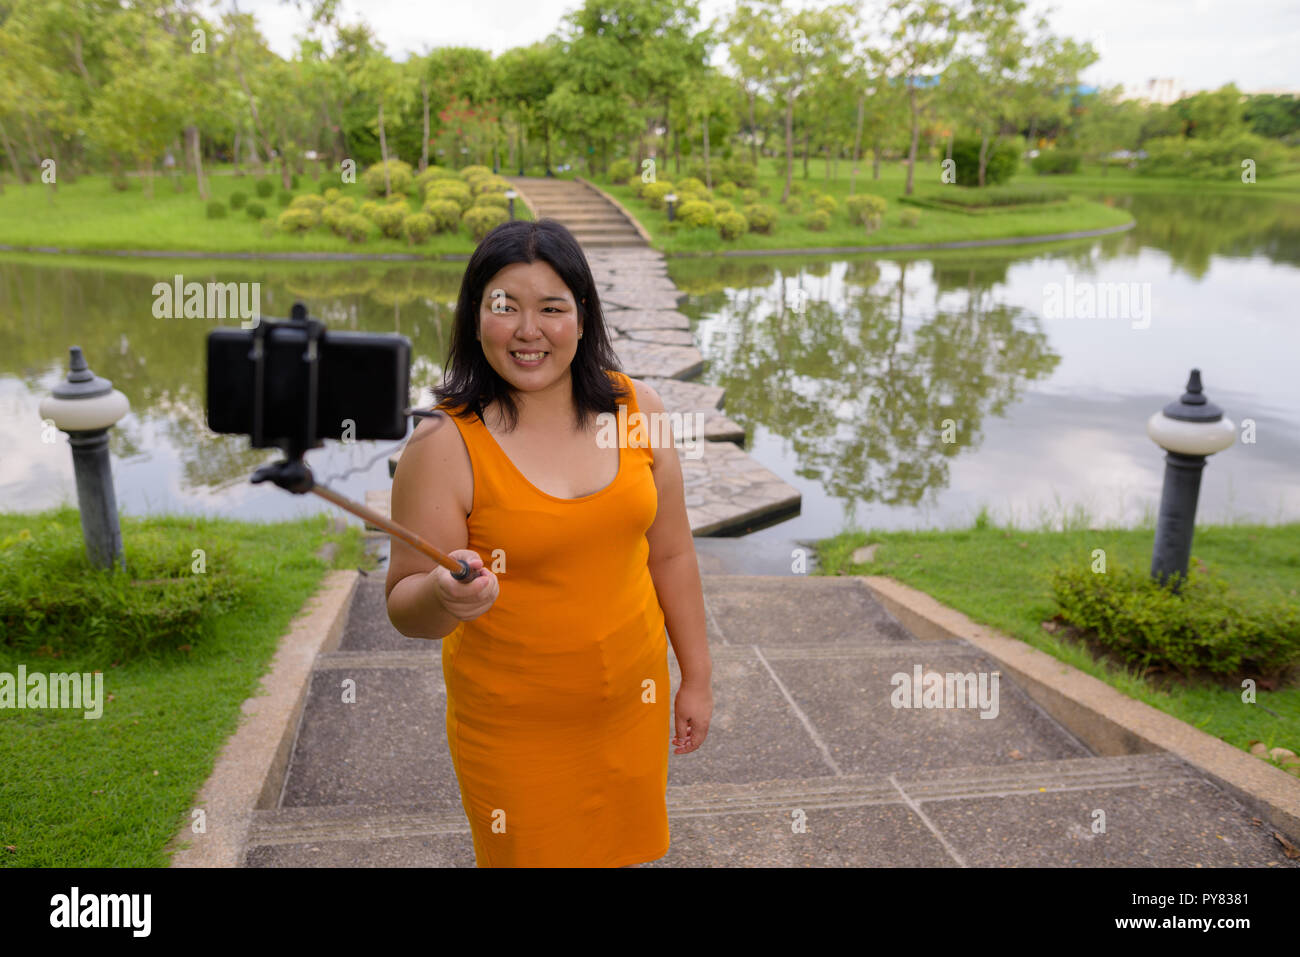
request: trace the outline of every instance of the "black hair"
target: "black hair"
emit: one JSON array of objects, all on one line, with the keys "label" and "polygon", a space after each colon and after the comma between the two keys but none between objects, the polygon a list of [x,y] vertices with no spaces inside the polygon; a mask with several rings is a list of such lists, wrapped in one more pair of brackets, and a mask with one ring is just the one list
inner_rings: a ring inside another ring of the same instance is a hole
[{"label": "black hair", "polygon": [[500,270],[514,263],[546,262],[555,270],[574,296],[583,335],[571,364],[572,393],[578,429],[584,429],[596,413],[617,414],[618,402],[628,394],[605,370],[622,371],[609,338],[593,275],[579,243],[567,228],[552,218],[535,221],[513,220],[491,229],[471,255],[461,283],[443,383],[433,391],[438,403],[461,408],[453,413],[465,419],[474,414],[482,420],[484,409],[494,400],[498,401],[509,431],[517,426],[518,412],[514,397],[517,390],[498,374],[487,359],[477,339],[478,313],[486,285]]}]

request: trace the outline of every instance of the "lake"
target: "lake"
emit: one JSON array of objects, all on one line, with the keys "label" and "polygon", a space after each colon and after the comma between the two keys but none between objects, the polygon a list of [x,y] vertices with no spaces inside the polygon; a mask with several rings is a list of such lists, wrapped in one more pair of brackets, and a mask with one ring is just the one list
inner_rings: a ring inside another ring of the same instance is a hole
[{"label": "lake", "polygon": [[[748,536],[773,543],[827,536],[848,527],[906,528],[967,525],[980,510],[1023,524],[1136,523],[1153,514],[1161,489],[1163,454],[1145,434],[1146,417],[1180,395],[1191,367],[1201,368],[1206,393],[1238,425],[1238,443],[1209,460],[1201,492],[1199,520],[1276,522],[1300,517],[1300,203],[1245,195],[1136,195],[1104,197],[1133,211],[1139,225],[1125,234],[1049,246],[870,256],[785,256],[669,260],[708,364],[700,379],[726,388],[725,412],[746,429],[750,454],[803,493],[802,514]],[[439,381],[463,264],[312,264],[64,259],[28,256],[0,260],[0,508],[37,511],[76,497],[66,437],[45,443],[37,405],[66,372],[68,346],[81,345],[93,370],[127,395],[133,411],[110,433],[116,488],[123,513],[194,512],[266,520],[336,509],[319,499],[248,482],[252,469],[278,457],[241,437],[212,435],[205,427],[203,362],[206,334],[219,321],[153,317],[156,282],[260,282],[262,315],[283,316],[298,298],[333,329],[403,333],[414,343],[413,386],[428,389]],[[308,453],[316,479],[355,499],[388,482],[386,459],[399,443],[355,442]]]}]

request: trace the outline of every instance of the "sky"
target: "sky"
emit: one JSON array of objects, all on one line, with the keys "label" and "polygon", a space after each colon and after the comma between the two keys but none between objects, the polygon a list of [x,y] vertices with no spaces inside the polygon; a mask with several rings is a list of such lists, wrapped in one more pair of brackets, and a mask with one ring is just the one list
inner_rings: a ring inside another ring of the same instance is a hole
[{"label": "sky", "polygon": [[[1277,88],[1300,91],[1300,2],[1296,0],[1054,0],[1051,21],[1055,33],[1093,42],[1103,55],[1083,76],[1085,82],[1106,86],[1142,87],[1152,77],[1173,78],[1183,90],[1214,89],[1230,81],[1246,92]],[[343,22],[367,21],[395,60],[438,46],[461,45],[485,49],[495,53],[541,40],[559,27],[563,14],[580,6],[579,0],[342,0]],[[288,0],[238,0],[239,10],[253,13],[273,50],[289,57],[307,18]],[[701,20],[705,25],[734,6],[734,0],[700,0]],[[789,4],[792,8],[826,5],[816,1]],[[1048,7],[1042,0],[1031,0],[1031,10]],[[227,9],[231,0],[216,0],[221,9]]]}]

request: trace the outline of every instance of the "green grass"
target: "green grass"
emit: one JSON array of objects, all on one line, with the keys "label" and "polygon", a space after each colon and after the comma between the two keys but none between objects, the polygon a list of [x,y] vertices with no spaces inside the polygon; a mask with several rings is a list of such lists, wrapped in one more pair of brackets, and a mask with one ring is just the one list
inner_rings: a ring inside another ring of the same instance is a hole
[{"label": "green grass", "polygon": [[[1149,568],[1153,537],[1152,528],[1092,530],[1083,516],[1072,516],[1056,527],[1031,530],[995,526],[983,512],[972,529],[904,532],[846,532],[817,544],[821,574],[885,575],[918,589],[980,623],[1020,639],[1142,701],[1246,751],[1252,739],[1300,752],[1300,685],[1258,691],[1258,707],[1242,704],[1241,689],[1207,684],[1157,683],[1092,655],[1087,648],[1046,631],[1041,625],[1057,613],[1047,575],[1053,565],[1091,564],[1094,549],[1105,549],[1107,562]],[[1273,526],[1243,525],[1197,527],[1192,555],[1215,568],[1246,600],[1300,602],[1300,522]],[[853,564],[853,550],[868,543],[880,543],[871,563]]]},{"label": "green grass", "polygon": [[[778,215],[771,234],[747,233],[735,240],[723,241],[715,228],[689,228],[668,232],[666,213],[637,198],[631,186],[611,184],[601,178],[593,181],[624,205],[647,229],[655,246],[669,253],[709,252],[718,250],[807,249],[850,246],[881,246],[910,243],[934,243],[997,238],[1029,237],[1110,227],[1132,222],[1128,212],[1076,196],[1067,202],[1003,211],[991,216],[973,216],[961,211],[914,207],[899,201],[905,187],[905,168],[901,163],[882,164],[880,181],[872,180],[870,163],[861,163],[854,192],[873,192],[889,202],[881,227],[871,233],[849,221],[843,202],[849,194],[848,164],[841,163],[839,177],[829,180],[818,174],[825,164],[811,163],[812,176],[804,180],[797,163],[794,182],[805,185],[804,212],[791,214],[779,203],[785,179],[773,171],[774,163],[765,162],[758,183],[769,191],[757,201],[772,207]],[[813,206],[806,195],[810,191],[826,192],[838,199],[841,209],[832,214],[830,227],[824,231],[808,230],[803,222]],[[937,197],[943,188],[936,175],[931,183],[918,168],[914,194],[923,197]],[[903,226],[902,213],[909,209],[921,213],[917,226]],[[673,182],[677,177],[670,162],[660,172],[660,178]],[[739,211],[744,204],[735,197],[731,200]]]},{"label": "green grass", "polygon": [[[87,720],[82,712],[53,709],[0,711],[0,867],[166,867],[170,862],[165,846],[190,822],[197,791],[210,774],[223,743],[238,728],[242,701],[256,693],[278,642],[306,600],[317,591],[327,569],[371,565],[356,525],[337,536],[328,532],[328,514],[287,523],[261,524],[188,516],[123,517],[124,546],[129,563],[133,541],[157,532],[201,542],[214,554],[228,551],[239,556],[240,570],[258,581],[240,608],[204,620],[204,637],[186,651],[121,662],[19,655],[0,642],[0,670],[15,674],[20,664],[46,673],[103,670],[106,701],[101,718]],[[0,541],[27,528],[36,537],[55,523],[77,526],[77,510],[66,507],[42,513],[0,513]],[[339,554],[330,567],[313,554],[328,539],[339,542]]]},{"label": "green grass", "polygon": [[1024,163],[1010,185],[1021,186],[1056,187],[1087,192],[1112,191],[1119,193],[1146,192],[1201,194],[1208,192],[1229,193],[1243,191],[1283,195],[1300,198],[1300,170],[1288,171],[1279,176],[1261,179],[1252,184],[1243,184],[1239,178],[1212,180],[1196,180],[1178,177],[1143,176],[1123,167],[1113,167],[1104,173],[1100,163],[1083,163],[1079,173],[1060,175],[1037,175]]},{"label": "green grass", "polygon": [[[433,235],[422,245],[412,246],[404,240],[376,237],[354,244],[320,226],[298,237],[275,230],[274,220],[283,209],[275,199],[281,187],[278,176],[272,177],[276,191],[268,199],[256,196],[256,176],[211,175],[208,179],[211,199],[228,203],[232,192],[244,192],[250,202],[262,202],[269,215],[261,222],[250,219],[243,210],[228,210],[226,218],[209,220],[192,177],[180,177],[181,191],[177,192],[170,178],[155,176],[152,199],[145,194],[139,177],[131,177],[128,191],[114,191],[106,174],[80,176],[75,183],[61,182],[56,190],[46,184],[8,185],[0,196],[0,243],[23,246],[51,246],[83,250],[180,250],[213,252],[323,252],[359,254],[402,253],[432,257],[448,254],[469,255],[477,245],[466,231]],[[319,194],[318,181],[302,175],[294,195]],[[361,184],[333,184],[360,203],[368,198]],[[532,218],[525,204],[515,201],[516,218]],[[415,212],[420,204],[408,197],[409,208]]]}]

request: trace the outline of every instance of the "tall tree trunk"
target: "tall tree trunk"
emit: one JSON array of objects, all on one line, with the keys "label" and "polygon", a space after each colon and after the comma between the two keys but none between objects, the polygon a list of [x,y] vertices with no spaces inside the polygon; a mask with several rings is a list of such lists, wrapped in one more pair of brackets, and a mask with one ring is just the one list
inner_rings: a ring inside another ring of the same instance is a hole
[{"label": "tall tree trunk", "polygon": [[13,144],[9,137],[4,125],[0,122],[0,140],[16,176],[21,183],[26,184],[31,183],[31,178],[27,169],[20,164]]},{"label": "tall tree trunk", "polygon": [[946,153],[946,158],[950,160],[952,159],[952,152],[954,137],[954,131],[950,131],[947,138]]},{"label": "tall tree trunk", "polygon": [[908,159],[908,169],[906,178],[904,195],[913,195],[914,171],[919,139],[919,111],[913,77],[909,77],[909,99],[911,111],[911,135]]},{"label": "tall tree trunk", "polygon": [[864,117],[865,93],[859,96],[857,107],[856,127],[850,179],[849,196],[854,194],[855,181],[858,170],[858,165],[861,154],[861,142]]},{"label": "tall tree trunk", "polygon": [[[255,100],[246,80],[239,57],[235,56],[234,61],[238,80],[249,103],[255,137],[269,146],[269,141],[262,130]],[[265,171],[261,158],[254,147],[253,153],[258,174],[262,175]]]},{"label": "tall tree trunk", "polygon": [[422,174],[428,167],[429,131],[429,94],[427,78],[422,78],[421,84],[422,100],[423,131],[421,156],[419,164],[419,170]]},{"label": "tall tree trunk", "polygon": [[237,175],[242,173],[242,168],[240,151],[241,143],[241,132],[237,129],[234,136],[233,151],[233,161]]},{"label": "tall tree trunk", "polygon": [[828,183],[831,178],[831,148],[829,143],[824,144],[825,164],[825,179]]},{"label": "tall tree trunk", "polygon": [[705,174],[705,180],[706,188],[712,190],[710,155],[709,124],[709,118],[707,112],[703,121],[703,142]]},{"label": "tall tree trunk", "polygon": [[873,144],[873,180],[879,181],[880,177],[881,155],[882,149],[878,138]]},{"label": "tall tree trunk", "polygon": [[787,101],[785,121],[786,167],[785,185],[781,199],[782,204],[788,200],[791,189],[793,165],[793,90],[787,93]]},{"label": "tall tree trunk", "polygon": [[384,171],[385,192],[386,198],[391,198],[391,189],[390,174],[388,164],[388,156],[386,144],[386,137],[383,113],[383,103],[381,99],[378,105],[378,121],[381,145],[381,155]]},{"label": "tall tree trunk", "polygon": [[753,164],[758,167],[758,154],[757,135],[758,131],[755,116],[755,93],[751,90],[748,91],[749,111],[751,135],[751,151]]},{"label": "tall tree trunk", "polygon": [[185,128],[185,136],[188,144],[192,167],[196,179],[197,191],[201,200],[205,201],[209,200],[209,191],[203,174],[200,144],[200,133],[197,125],[191,124]]},{"label": "tall tree trunk", "polygon": [[674,128],[673,135],[673,149],[675,161],[675,174],[680,176],[681,170],[681,157],[679,135],[678,131]]},{"label": "tall tree trunk", "polygon": [[810,134],[805,132],[803,140],[802,158],[803,164],[803,177],[806,181],[809,177],[809,146]]}]

